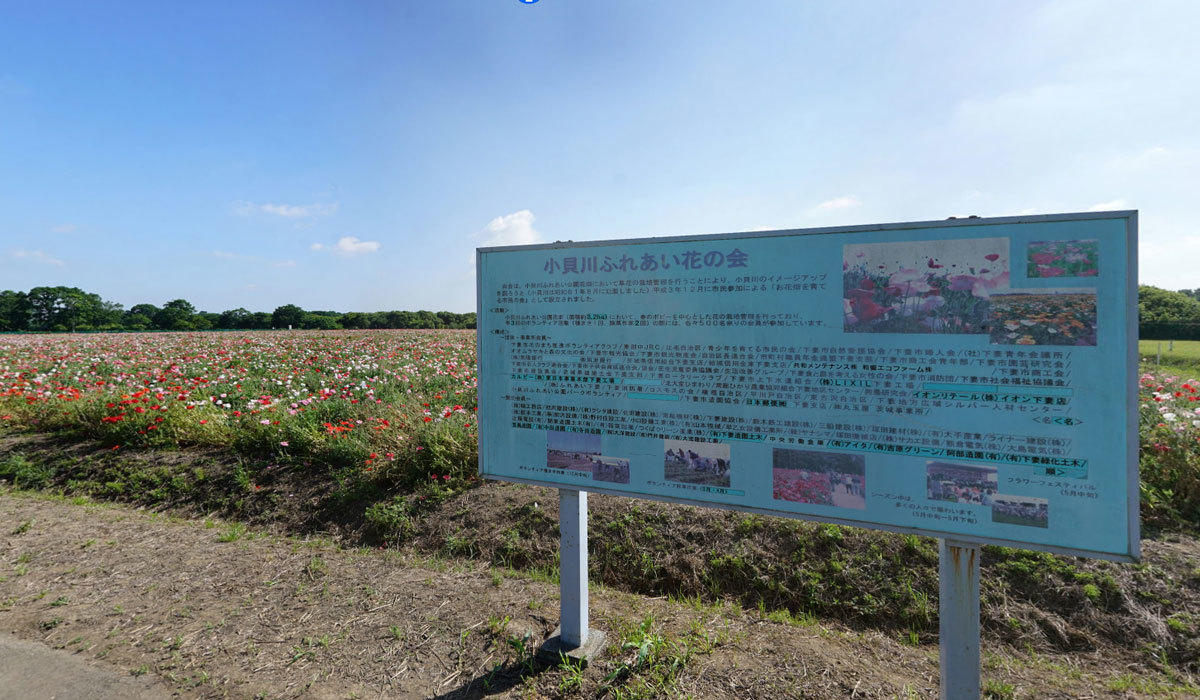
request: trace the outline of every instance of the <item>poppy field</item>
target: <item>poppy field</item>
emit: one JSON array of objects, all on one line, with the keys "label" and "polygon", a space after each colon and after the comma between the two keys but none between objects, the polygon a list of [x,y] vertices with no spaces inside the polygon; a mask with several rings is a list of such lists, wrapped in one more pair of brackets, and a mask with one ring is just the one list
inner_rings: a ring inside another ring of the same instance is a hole
[{"label": "poppy field", "polygon": [[1194,525],[1200,521],[1200,381],[1163,372],[1145,372],[1139,378],[1139,415],[1141,496],[1143,517],[1160,518],[1171,521],[1182,519]]},{"label": "poppy field", "polygon": [[960,240],[846,245],[843,254],[843,329],[848,332],[897,333],[986,333],[991,312],[990,297],[1008,289],[1010,276],[1007,261],[1008,239]]},{"label": "poppy field", "polygon": [[[374,331],[57,335],[0,336],[0,431],[49,433],[97,444],[115,455],[132,449],[210,447],[254,460],[353,479],[385,489],[460,490],[476,480],[477,441],[475,332],[446,330],[382,330]],[[1145,514],[1200,522],[1200,380],[1163,371],[1143,374],[1140,385],[1142,499]],[[1054,314],[1025,309],[1014,315],[1017,337],[1005,341],[1018,344],[1026,336],[1039,343],[1057,336],[1095,342],[1090,299],[1082,299],[1081,317],[1070,315],[1069,295],[1058,295]],[[820,502],[822,488],[781,497],[802,502]]]},{"label": "poppy field", "polygon": [[474,479],[476,434],[476,359],[474,331],[400,330],[396,331],[187,334],[56,335],[16,336],[0,338],[0,426],[71,435],[96,441],[111,450],[151,447],[220,446],[240,455],[314,467],[353,467],[363,479],[389,484],[435,478],[441,481]]},{"label": "poppy field", "polygon": [[1095,277],[1098,273],[1098,240],[1062,240],[1060,241],[1038,241],[1030,243],[1028,247],[1027,270],[1027,278],[1076,277]]},{"label": "poppy field", "polygon": [[999,295],[992,298],[992,318],[990,339],[993,344],[1094,346],[1097,341],[1097,320],[1096,299],[1093,289],[1083,293],[1032,290],[1028,292]]}]

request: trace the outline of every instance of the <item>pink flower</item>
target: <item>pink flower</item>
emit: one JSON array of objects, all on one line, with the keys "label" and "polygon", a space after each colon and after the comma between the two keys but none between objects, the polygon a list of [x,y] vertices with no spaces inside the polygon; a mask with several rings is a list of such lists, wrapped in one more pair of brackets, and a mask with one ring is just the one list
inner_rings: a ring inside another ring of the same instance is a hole
[{"label": "pink flower", "polygon": [[892,275],[889,280],[889,285],[899,285],[920,279],[924,274],[915,269],[902,268]]},{"label": "pink flower", "polygon": [[1033,262],[1039,265],[1047,265],[1061,258],[1061,256],[1055,254],[1045,253],[1034,253],[1029,257]]},{"label": "pink flower", "polygon": [[869,299],[853,299],[851,305],[857,318],[863,321],[870,321],[880,317],[885,313],[885,309]]},{"label": "pink flower", "polygon": [[927,313],[941,307],[946,303],[944,298],[939,295],[930,295],[921,302],[919,306],[919,309]]},{"label": "pink flower", "polygon": [[1056,277],[1061,275],[1066,271],[1063,269],[1058,267],[1054,267],[1043,265],[1037,265],[1038,277]]},{"label": "pink flower", "polygon": [[950,290],[957,291],[964,291],[971,290],[979,280],[976,277],[968,275],[957,275],[949,278],[950,284]]},{"label": "pink flower", "polygon": [[290,444],[286,441],[282,441],[278,444],[283,447],[288,447],[289,445]]},{"label": "pink flower", "polygon": [[993,262],[999,259],[1000,255],[993,253],[984,256],[988,261]]},{"label": "pink flower", "polygon": [[268,425],[270,424],[270,420],[268,419],[264,419],[259,421],[261,425]]},{"label": "pink flower", "polygon": [[927,292],[930,288],[924,279],[923,273],[912,269],[902,269],[890,276],[889,285],[896,287],[900,290],[903,295],[908,296]]},{"label": "pink flower", "polygon": [[1010,274],[1006,271],[996,276],[989,278],[984,278],[983,281],[989,290],[1000,288],[1006,288],[1009,286],[1010,278]]}]

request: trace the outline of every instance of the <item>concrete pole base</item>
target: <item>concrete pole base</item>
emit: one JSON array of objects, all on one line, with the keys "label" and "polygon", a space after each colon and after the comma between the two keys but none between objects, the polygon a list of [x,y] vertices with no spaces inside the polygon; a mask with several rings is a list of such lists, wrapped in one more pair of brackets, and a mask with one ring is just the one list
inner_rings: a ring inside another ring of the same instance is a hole
[{"label": "concrete pole base", "polygon": [[548,664],[558,664],[564,659],[571,663],[584,668],[604,651],[607,640],[604,632],[590,628],[583,644],[579,646],[569,648],[565,646],[562,638],[560,625],[538,650],[537,655],[538,660]]}]

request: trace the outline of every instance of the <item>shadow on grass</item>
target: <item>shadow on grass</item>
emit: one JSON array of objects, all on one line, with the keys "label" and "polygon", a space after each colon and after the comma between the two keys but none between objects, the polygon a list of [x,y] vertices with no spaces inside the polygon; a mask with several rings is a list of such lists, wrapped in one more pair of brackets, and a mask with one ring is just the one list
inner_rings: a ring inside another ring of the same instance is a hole
[{"label": "shadow on grass", "polygon": [[537,677],[546,671],[557,668],[556,664],[527,659],[523,661],[512,661],[496,666],[490,671],[453,690],[434,696],[432,700],[469,700],[501,694],[513,688],[524,684],[530,679]]}]

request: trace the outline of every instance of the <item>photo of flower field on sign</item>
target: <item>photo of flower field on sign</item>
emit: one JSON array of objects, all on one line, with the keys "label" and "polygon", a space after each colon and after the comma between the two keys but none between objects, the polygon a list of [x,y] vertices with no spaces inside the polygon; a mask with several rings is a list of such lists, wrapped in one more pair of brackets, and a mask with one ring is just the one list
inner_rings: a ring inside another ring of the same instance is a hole
[{"label": "photo of flower field on sign", "polygon": [[1098,240],[1063,240],[1061,241],[1038,241],[1028,244],[1027,278],[1074,277],[1090,277],[1098,275]]},{"label": "photo of flower field on sign", "polygon": [[992,522],[1044,528],[1048,528],[1048,500],[1034,497],[996,494],[992,508]]},{"label": "photo of flower field on sign", "polygon": [[1058,288],[1015,291],[991,297],[992,315],[990,338],[991,344],[1095,346],[1097,341],[1097,316],[1095,288]]},{"label": "photo of flower field on sign", "polygon": [[591,472],[594,458],[601,455],[601,435],[595,434],[554,431],[547,431],[546,435],[547,443],[547,467],[561,469],[567,468]]},{"label": "photo of flower field on sign", "polygon": [[843,250],[843,327],[846,332],[897,333],[982,334],[988,332],[991,295],[1008,290],[1010,275],[1008,265],[1009,238],[982,238],[938,241],[914,241],[844,245]]},{"label": "photo of flower field on sign", "polygon": [[862,455],[775,448],[773,452],[773,496],[776,500],[859,509],[865,509],[865,460]]},{"label": "photo of flower field on sign", "polygon": [[729,444],[675,440],[664,440],[664,478],[671,481],[711,486],[730,487],[730,448]]}]

